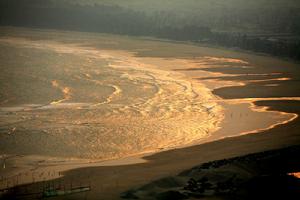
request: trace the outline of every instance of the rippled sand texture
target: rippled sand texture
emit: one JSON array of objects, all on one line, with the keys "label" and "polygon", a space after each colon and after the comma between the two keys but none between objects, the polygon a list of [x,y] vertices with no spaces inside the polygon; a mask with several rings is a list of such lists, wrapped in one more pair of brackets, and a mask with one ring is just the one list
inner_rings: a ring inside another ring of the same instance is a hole
[{"label": "rippled sand texture", "polygon": [[42,155],[78,158],[107,159],[116,158],[177,146],[182,146],[207,137],[214,131],[218,129],[218,125],[223,116],[221,107],[216,104],[215,97],[202,85],[189,80],[179,73],[161,70],[150,64],[143,63],[143,59],[137,59],[133,53],[100,50],[83,46],[85,44],[65,43],[51,40],[32,40],[15,37],[0,37],[0,65],[1,69],[0,80],[0,154]]}]

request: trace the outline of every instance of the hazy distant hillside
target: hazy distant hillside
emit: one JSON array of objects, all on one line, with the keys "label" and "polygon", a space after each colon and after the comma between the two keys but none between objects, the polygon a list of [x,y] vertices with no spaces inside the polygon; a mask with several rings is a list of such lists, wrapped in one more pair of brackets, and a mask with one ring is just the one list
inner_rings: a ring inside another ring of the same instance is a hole
[{"label": "hazy distant hillside", "polygon": [[[174,23],[178,22],[188,24],[200,24],[218,30],[234,30],[245,29],[255,31],[258,29],[263,29],[267,30],[274,29],[284,23],[300,23],[300,0],[216,0],[139,0],[77,0],[72,2],[79,2],[85,4],[91,4],[95,3],[99,4],[116,5],[139,11],[145,12],[150,15],[156,14],[165,17],[165,15],[173,16],[169,23]],[[282,31],[291,31],[289,30],[281,30]]]},{"label": "hazy distant hillside", "polygon": [[[289,33],[300,33],[300,0],[214,0],[0,0],[1,3],[11,4],[20,4],[20,7],[25,5],[30,6],[52,7],[69,9],[70,5],[79,5],[88,7],[101,6],[119,7],[124,10],[142,13],[156,22],[156,26],[162,27],[166,26],[177,27],[183,27],[187,25],[196,26],[207,27],[214,31],[254,32]],[[21,7],[19,12],[23,12]],[[81,12],[81,8],[77,10]]]},{"label": "hazy distant hillside", "polygon": [[185,0],[75,0],[0,0],[0,25],[5,26],[17,26],[71,30],[131,35],[138,36],[148,36],[176,40],[197,42],[214,44],[229,47],[235,47],[273,54],[273,55],[284,56],[300,59],[300,0]]},{"label": "hazy distant hillside", "polygon": [[232,8],[260,8],[264,7],[281,8],[279,9],[286,8],[291,8],[300,7],[299,0],[251,0],[253,1],[245,0],[183,0],[124,0],[67,0],[75,3],[90,4],[98,3],[99,4],[105,3],[106,4],[113,4],[131,8],[135,9],[139,9],[147,11],[160,10],[169,10],[182,11],[189,10],[187,11],[200,9],[202,10],[209,9],[207,10],[214,9],[218,9],[223,7]]}]

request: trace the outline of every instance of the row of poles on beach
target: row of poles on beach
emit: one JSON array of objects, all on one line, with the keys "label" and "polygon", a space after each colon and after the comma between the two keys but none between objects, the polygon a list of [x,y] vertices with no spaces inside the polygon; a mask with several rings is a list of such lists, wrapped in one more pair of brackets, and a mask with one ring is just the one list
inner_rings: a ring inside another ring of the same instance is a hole
[{"label": "row of poles on beach", "polygon": [[0,176],[0,190],[9,188],[22,184],[31,184],[37,182],[45,181],[57,177],[57,178],[61,176],[61,172],[53,171],[49,171],[45,172],[41,172],[39,173],[33,172],[28,172],[20,173],[16,175],[9,177]]},{"label": "row of poles on beach", "polygon": [[[46,180],[52,177],[53,178],[59,177],[61,174],[61,172],[51,171],[47,171],[49,172],[33,173],[29,174],[29,171],[23,174],[21,173],[12,177],[7,178],[1,177],[0,184],[0,196],[7,194],[17,195],[13,197],[18,197],[22,199],[26,197],[30,199],[31,198],[36,198],[56,196],[73,194],[74,193],[80,193],[87,192],[91,190],[91,183],[86,181],[80,181],[83,180],[79,177],[76,177],[76,182],[72,179],[68,180],[59,179],[55,180]],[[26,181],[26,184],[24,184],[24,178],[29,179],[27,178],[31,177],[31,181]],[[88,176],[86,180],[91,180]]]}]

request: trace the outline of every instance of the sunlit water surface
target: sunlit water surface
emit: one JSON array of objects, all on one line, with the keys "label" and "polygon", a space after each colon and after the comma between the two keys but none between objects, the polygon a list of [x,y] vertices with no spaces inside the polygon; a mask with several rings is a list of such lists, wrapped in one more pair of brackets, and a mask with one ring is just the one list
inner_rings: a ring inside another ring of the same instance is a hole
[{"label": "sunlit water surface", "polygon": [[184,145],[207,137],[216,129],[221,117],[219,113],[221,108],[211,100],[212,96],[208,90],[201,85],[195,85],[177,72],[166,71],[148,67],[130,57],[112,55],[106,52],[81,46],[50,41],[36,41],[19,38],[1,38],[0,43],[0,151],[2,155],[42,155],[75,158],[104,159],[118,158],[135,154]]}]

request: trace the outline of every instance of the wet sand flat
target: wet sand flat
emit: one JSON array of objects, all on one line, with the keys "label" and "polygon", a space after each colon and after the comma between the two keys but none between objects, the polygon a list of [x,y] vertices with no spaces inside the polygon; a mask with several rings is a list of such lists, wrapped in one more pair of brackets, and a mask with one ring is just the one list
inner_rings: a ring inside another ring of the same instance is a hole
[{"label": "wet sand flat", "polygon": [[[119,41],[118,45],[93,44],[97,48],[104,50],[109,54],[116,56],[124,56],[124,53],[113,50],[118,50],[134,52],[135,57],[139,62],[159,69],[181,73],[194,84],[203,84],[216,95],[216,101],[223,108],[222,115],[223,119],[218,130],[212,133],[210,138],[199,141],[193,141],[187,146],[196,145],[189,147],[164,151],[144,158],[148,162],[121,166],[103,166],[78,169],[63,172],[64,177],[54,180],[55,185],[61,182],[90,184],[93,190],[86,194],[88,199],[119,199],[119,194],[131,188],[137,187],[148,182],[162,177],[171,175],[199,164],[213,160],[226,158],[288,146],[299,143],[299,121],[297,117],[299,105],[297,92],[300,84],[296,84],[297,65],[292,63],[269,57],[236,52],[225,50],[181,44],[174,44],[166,42],[150,41],[143,39],[127,38],[112,36],[112,41]],[[283,85],[291,83],[289,89],[283,92]],[[265,92],[260,92],[255,89],[261,86]],[[76,195],[68,198],[73,199],[82,198]],[[245,133],[254,133],[243,136],[234,137]],[[22,37],[33,37],[22,33]],[[21,35],[17,30],[13,35]],[[247,76],[246,81],[239,76]],[[269,76],[273,78],[269,81],[265,81]],[[59,164],[55,164],[55,168],[59,170]],[[219,139],[229,136],[233,138]],[[80,167],[77,164],[74,168]],[[53,174],[53,178],[58,176]],[[47,167],[48,172],[51,168]],[[201,145],[198,143],[206,143]]]}]

